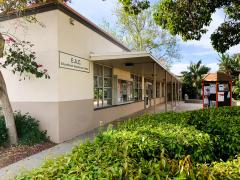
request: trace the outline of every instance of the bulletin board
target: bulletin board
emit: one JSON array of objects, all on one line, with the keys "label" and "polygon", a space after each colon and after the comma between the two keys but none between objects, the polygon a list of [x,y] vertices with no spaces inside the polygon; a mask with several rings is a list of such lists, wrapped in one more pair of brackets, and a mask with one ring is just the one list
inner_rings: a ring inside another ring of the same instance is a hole
[{"label": "bulletin board", "polygon": [[211,74],[207,74],[202,80],[202,92],[203,108],[216,107],[228,106],[232,106],[232,82],[231,78],[227,75],[222,73],[209,73]]}]

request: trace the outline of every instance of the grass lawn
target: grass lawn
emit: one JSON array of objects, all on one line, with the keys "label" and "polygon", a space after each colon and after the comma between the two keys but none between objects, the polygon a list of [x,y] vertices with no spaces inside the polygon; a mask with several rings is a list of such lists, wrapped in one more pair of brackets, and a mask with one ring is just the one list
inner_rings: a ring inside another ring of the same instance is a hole
[{"label": "grass lawn", "polygon": [[240,175],[240,157],[237,156],[240,154],[240,108],[235,107],[233,108],[227,108],[211,109],[180,113],[165,113],[153,115],[145,115],[125,122],[119,123],[115,130],[110,125],[108,130],[99,134],[92,143],[89,141],[74,148],[71,153],[60,157],[56,159],[46,161],[43,166],[25,174],[17,176],[16,179],[223,179],[239,179]]}]

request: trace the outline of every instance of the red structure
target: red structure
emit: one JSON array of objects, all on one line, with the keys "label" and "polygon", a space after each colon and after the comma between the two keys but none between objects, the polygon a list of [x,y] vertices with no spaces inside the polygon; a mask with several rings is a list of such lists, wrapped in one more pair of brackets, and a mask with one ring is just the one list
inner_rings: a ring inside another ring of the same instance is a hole
[{"label": "red structure", "polygon": [[210,73],[204,76],[202,80],[202,99],[203,109],[206,108],[211,107],[215,107],[217,108],[223,106],[232,106],[232,80],[230,76],[226,74],[221,72],[216,72],[218,73]]}]

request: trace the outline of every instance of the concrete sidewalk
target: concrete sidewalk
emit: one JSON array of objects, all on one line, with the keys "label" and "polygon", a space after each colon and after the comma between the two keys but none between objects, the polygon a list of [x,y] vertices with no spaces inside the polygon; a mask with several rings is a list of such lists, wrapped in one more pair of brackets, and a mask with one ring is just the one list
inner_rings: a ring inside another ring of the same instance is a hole
[{"label": "concrete sidewalk", "polygon": [[[89,131],[89,132],[79,136],[69,141],[62,143],[51,148],[43,151],[37,154],[31,156],[27,158],[10,165],[1,169],[0,170],[0,180],[5,180],[12,179],[18,174],[24,171],[28,171],[34,168],[41,166],[41,165],[45,159],[51,159],[69,152],[71,152],[72,148],[80,143],[85,141],[88,139],[92,140],[98,133],[98,129],[93,129],[95,130]],[[182,102],[178,102],[176,106],[173,109],[173,111],[187,111],[192,110],[201,109],[201,104],[189,104],[191,103],[186,104]],[[149,108],[149,109],[137,113],[121,119],[117,120],[111,124],[130,118],[138,116],[144,113],[152,113],[154,112],[153,108]],[[156,106],[156,112],[163,112],[165,111],[165,107],[163,104]],[[168,111],[172,111],[171,106],[172,105],[168,104]],[[108,125],[107,125],[103,128],[107,128]]]}]

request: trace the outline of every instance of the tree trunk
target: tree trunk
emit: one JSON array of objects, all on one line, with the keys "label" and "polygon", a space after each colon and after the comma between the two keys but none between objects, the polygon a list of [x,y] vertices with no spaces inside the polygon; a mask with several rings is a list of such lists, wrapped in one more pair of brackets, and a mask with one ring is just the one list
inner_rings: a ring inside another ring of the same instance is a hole
[{"label": "tree trunk", "polygon": [[16,127],[15,124],[14,115],[9,99],[6,86],[5,81],[3,77],[1,70],[0,72],[0,100],[2,104],[2,108],[4,117],[5,118],[6,128],[8,129],[8,133],[11,146],[12,145],[16,145],[18,140],[17,135]]}]

